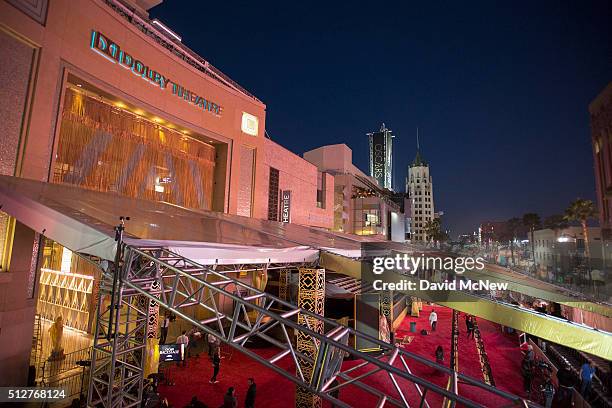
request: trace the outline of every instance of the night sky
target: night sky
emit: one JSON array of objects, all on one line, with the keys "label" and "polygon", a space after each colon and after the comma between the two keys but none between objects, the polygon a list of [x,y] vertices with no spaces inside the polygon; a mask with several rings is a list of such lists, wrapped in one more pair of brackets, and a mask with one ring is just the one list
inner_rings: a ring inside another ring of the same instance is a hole
[{"label": "night sky", "polygon": [[420,129],[422,154],[431,165],[436,210],[444,211],[444,224],[453,235],[474,230],[481,221],[506,219],[534,211],[543,216],[562,212],[569,202],[578,196],[595,200],[595,189],[588,105],[612,78],[612,1],[515,1],[503,3],[494,1],[452,2],[370,2],[358,5],[347,2],[226,2],[166,0],[149,12],[183,37],[183,42],[262,100],[267,106],[267,130],[272,139],[298,154],[325,144],[346,143],[353,151],[353,163],[368,173],[368,131],[378,130],[383,121],[394,133],[394,187],[403,191],[407,164],[413,160],[416,150],[416,127]]}]

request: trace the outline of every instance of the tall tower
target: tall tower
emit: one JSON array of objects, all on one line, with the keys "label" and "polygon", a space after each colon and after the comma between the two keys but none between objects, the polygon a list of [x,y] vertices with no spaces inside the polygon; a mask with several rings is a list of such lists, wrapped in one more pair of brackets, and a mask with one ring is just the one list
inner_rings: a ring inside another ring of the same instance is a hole
[{"label": "tall tower", "polygon": [[369,157],[370,176],[376,179],[380,187],[392,190],[392,140],[394,137],[391,130],[387,129],[383,123],[379,132],[368,133],[370,150]]},{"label": "tall tower", "polygon": [[421,156],[417,129],[417,152],[414,161],[409,165],[406,180],[406,191],[409,195],[411,202],[411,241],[416,242],[420,241],[422,242],[427,240],[425,229],[426,224],[434,218],[434,208],[433,187],[432,178],[429,171],[429,165]]}]

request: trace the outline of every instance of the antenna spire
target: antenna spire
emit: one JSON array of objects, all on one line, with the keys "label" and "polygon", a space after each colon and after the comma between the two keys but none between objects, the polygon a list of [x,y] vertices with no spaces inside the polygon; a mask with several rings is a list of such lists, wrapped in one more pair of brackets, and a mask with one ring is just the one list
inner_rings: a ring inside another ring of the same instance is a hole
[{"label": "antenna spire", "polygon": [[416,141],[417,139],[417,151],[421,150],[420,149],[419,138],[419,129],[417,126],[416,131],[417,129],[417,133],[416,137],[417,135]]}]

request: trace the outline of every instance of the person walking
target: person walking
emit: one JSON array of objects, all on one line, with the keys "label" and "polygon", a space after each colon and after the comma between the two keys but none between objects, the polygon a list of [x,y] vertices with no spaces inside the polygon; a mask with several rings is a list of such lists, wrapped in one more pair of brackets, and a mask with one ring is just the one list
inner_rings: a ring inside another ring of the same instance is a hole
[{"label": "person walking", "polygon": [[555,389],[550,378],[547,378],[545,383],[541,386],[541,391],[545,398],[545,408],[551,408],[553,399],[555,393]]},{"label": "person walking", "polygon": [[220,369],[220,364],[221,360],[218,349],[214,351],[213,358],[213,375],[210,381],[210,383],[218,383],[217,377]]},{"label": "person walking", "polygon": [[444,353],[443,348],[440,344],[436,349],[435,353],[436,361],[439,364],[443,364],[444,362]]},{"label": "person walking", "polygon": [[[189,345],[189,339],[187,335],[186,336],[186,331],[182,331],[181,335],[177,337],[176,342],[176,344],[183,344],[184,346],[183,352],[184,351],[182,363],[183,367],[187,366],[186,365],[187,359],[186,353]],[[180,364],[180,363],[181,362],[177,363]]]},{"label": "person walking", "polygon": [[437,322],[438,319],[437,314],[435,311],[436,310],[432,308],[432,311],[429,316],[429,321],[433,332],[434,331],[436,330]]},{"label": "person walking", "polygon": [[581,380],[580,393],[586,400],[590,392],[592,381],[593,376],[595,373],[595,369],[594,365],[592,361],[588,362],[585,362],[582,366],[580,370],[580,378]]},{"label": "person walking", "polygon": [[197,356],[195,357],[199,357],[199,351],[198,349],[199,341],[202,337],[200,332],[198,328],[194,326],[187,334],[189,339],[189,344],[187,356],[190,357],[193,355]]},{"label": "person walking", "polygon": [[254,408],[255,404],[256,390],[256,385],[253,378],[249,378],[248,381],[249,386],[248,387],[245,399],[245,408]]},{"label": "person walking", "polygon": [[474,332],[475,330],[473,316],[468,315],[467,317],[466,315],[466,321],[467,337],[469,340],[470,336],[473,340],[474,336]]},{"label": "person walking", "polygon": [[160,344],[165,344],[167,339],[168,332],[170,323],[170,318],[168,314],[169,313],[166,313],[163,320],[162,321],[160,329]]},{"label": "person walking", "polygon": [[553,398],[552,404],[552,408],[572,408],[574,405],[574,399],[576,379],[569,365],[566,364],[558,370],[557,374],[558,384],[558,388]]},{"label": "person walking", "polygon": [[235,391],[234,387],[229,387],[227,393],[225,394],[224,399],[223,408],[237,408],[237,399],[235,395]]},{"label": "person walking", "polygon": [[524,390],[528,397],[531,392],[531,387],[533,375],[533,365],[531,360],[526,356],[522,359],[521,368],[521,372],[523,377],[524,383]]}]

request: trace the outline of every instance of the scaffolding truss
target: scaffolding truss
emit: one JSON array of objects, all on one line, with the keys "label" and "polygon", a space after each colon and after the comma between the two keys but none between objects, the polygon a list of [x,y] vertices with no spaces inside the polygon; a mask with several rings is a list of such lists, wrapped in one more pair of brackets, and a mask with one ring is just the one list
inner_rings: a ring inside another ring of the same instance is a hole
[{"label": "scaffolding truss", "polygon": [[[160,247],[135,247],[124,245],[116,299],[108,308],[103,300],[105,293],[109,293],[113,278],[112,268],[107,268],[101,286],[93,352],[92,373],[88,398],[88,406],[100,405],[109,408],[134,406],[141,403],[147,322],[150,302],[157,304],[267,367],[312,393],[340,407],[351,406],[336,397],[340,390],[350,392],[357,388],[375,397],[378,407],[390,405],[407,408],[416,398],[419,406],[429,407],[426,395],[436,394],[450,402],[451,406],[480,407],[479,403],[457,393],[455,386],[448,390],[412,373],[409,366],[416,364],[428,366],[448,376],[450,382],[455,384],[459,381],[479,389],[484,398],[488,395],[504,399],[508,406],[530,406],[526,401],[395,346],[344,326],[257,289],[237,279],[235,274],[248,269],[256,269],[265,265],[227,267],[204,266]],[[382,352],[376,356],[358,351],[348,344],[350,338],[361,338],[378,345]],[[279,351],[267,359],[248,348],[247,342],[256,340],[268,343]],[[313,355],[301,353],[296,346],[296,337],[310,338],[317,349]],[[390,396],[381,381],[366,381],[379,373],[389,378],[396,392]],[[210,317],[198,320],[186,312],[187,307],[194,307]],[[342,361],[347,357],[358,362],[349,368],[343,367]],[[309,365],[310,375],[304,375],[303,364]],[[272,265],[278,269],[288,265]]]}]

